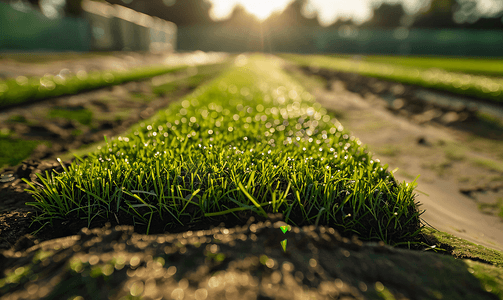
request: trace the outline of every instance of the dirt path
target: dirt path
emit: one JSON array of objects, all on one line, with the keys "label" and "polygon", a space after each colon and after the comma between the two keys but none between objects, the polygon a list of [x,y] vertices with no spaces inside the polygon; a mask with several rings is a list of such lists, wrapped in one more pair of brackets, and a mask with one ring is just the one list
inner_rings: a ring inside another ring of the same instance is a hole
[{"label": "dirt path", "polygon": [[[407,92],[402,93],[402,98],[385,93],[380,95],[369,92],[363,94],[351,92],[345,87],[352,84],[344,80],[332,79],[323,87],[318,80],[318,87],[312,91],[323,106],[337,115],[341,123],[365,144],[369,146],[370,151],[384,163],[389,164],[390,170],[399,169],[395,174],[397,180],[411,182],[419,174],[417,191],[420,191],[417,198],[425,212],[422,216],[425,221],[435,228],[481,245],[503,251],[503,222],[497,215],[497,203],[503,196],[501,186],[503,171],[499,169],[503,161],[502,140],[498,138],[485,138],[477,135],[477,124],[471,124],[473,132],[460,130],[453,126],[442,125],[437,122],[414,122],[414,116],[394,113],[388,108],[388,101],[383,100],[384,96],[399,99],[407,98]],[[484,206],[487,210],[484,214],[478,206]]]}]

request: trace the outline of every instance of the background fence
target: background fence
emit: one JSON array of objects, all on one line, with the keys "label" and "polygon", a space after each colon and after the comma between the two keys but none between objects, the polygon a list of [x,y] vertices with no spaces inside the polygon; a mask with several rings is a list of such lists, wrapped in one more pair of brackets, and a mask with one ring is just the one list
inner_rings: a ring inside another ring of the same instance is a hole
[{"label": "background fence", "polygon": [[28,51],[45,49],[50,50],[56,49],[63,51],[89,51],[91,40],[89,24],[86,20],[73,18],[55,19],[50,19],[44,16],[41,12],[34,10],[24,11],[20,11],[13,8],[8,4],[0,2],[0,50],[23,50]]},{"label": "background fence", "polygon": [[337,29],[314,27],[303,27],[275,28],[261,31],[242,28],[219,26],[192,26],[178,28],[178,50],[224,51],[237,52],[255,51],[276,52],[320,53],[415,55],[481,56],[503,57],[503,35],[501,31],[469,30],[445,30],[417,29],[409,30],[405,28],[391,29],[362,29],[346,26]]},{"label": "background fence", "polygon": [[0,2],[0,51],[119,51],[123,50],[134,51],[174,51],[176,47],[177,28],[175,24],[137,12],[126,7],[99,2],[84,0],[82,5],[84,12],[82,17],[78,18],[67,17],[52,19],[48,18],[38,11],[33,9],[22,11],[15,9],[10,5]]}]

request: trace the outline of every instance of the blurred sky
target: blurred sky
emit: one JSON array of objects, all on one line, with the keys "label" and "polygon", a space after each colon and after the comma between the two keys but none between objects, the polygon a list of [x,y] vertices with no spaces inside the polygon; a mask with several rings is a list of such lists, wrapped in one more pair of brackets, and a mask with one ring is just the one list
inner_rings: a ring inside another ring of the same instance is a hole
[{"label": "blurred sky", "polygon": [[[357,23],[361,23],[371,18],[372,14],[372,4],[377,5],[382,2],[393,3],[402,3],[406,12],[412,14],[416,12],[430,2],[426,0],[308,0],[309,2],[307,9],[307,13],[317,12],[319,16],[322,25],[328,25],[334,22],[339,18],[353,18]],[[216,19],[222,19],[228,17],[236,4],[240,4],[251,13],[257,16],[261,20],[265,20],[273,11],[281,11],[285,6],[294,0],[210,0],[213,4],[212,12],[212,17]],[[491,12],[497,12],[503,10],[503,0],[477,0],[477,11],[482,15],[491,15]]]}]

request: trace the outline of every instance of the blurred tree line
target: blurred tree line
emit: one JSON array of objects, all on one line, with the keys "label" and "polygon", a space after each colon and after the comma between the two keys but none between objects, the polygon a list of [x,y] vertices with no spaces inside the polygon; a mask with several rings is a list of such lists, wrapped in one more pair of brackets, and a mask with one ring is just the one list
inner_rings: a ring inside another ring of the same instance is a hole
[{"label": "blurred tree line", "polygon": [[[358,25],[351,19],[339,19],[328,28],[337,28],[343,26],[348,26],[364,28],[387,28],[406,27],[410,29],[415,28],[433,28],[484,29],[488,30],[503,29],[503,11],[495,12],[490,16],[481,16],[476,7],[478,0],[431,0],[428,6],[414,15],[407,15],[401,3],[383,3],[373,6],[373,15],[370,20]],[[262,23],[240,6],[236,6],[228,19],[221,21],[213,21],[210,16],[210,12],[212,5],[208,0],[106,0],[107,3],[122,5],[143,13],[171,21],[180,26],[219,24],[226,26],[233,26],[253,28],[265,28],[303,26],[321,26],[317,15],[307,16],[304,12],[304,7],[309,0],[295,0],[282,12],[273,14]],[[65,14],[72,16],[79,16],[82,12],[81,4],[82,0],[67,0],[64,10]],[[10,0],[28,2],[38,8],[45,0]],[[9,0],[0,0],[4,2]]]},{"label": "blurred tree line", "polygon": [[389,4],[391,3],[383,3],[373,7],[373,15],[371,19],[357,26],[352,19],[338,20],[329,27],[340,27],[346,25],[363,28],[390,28],[405,27],[411,29],[416,28],[441,29],[439,28],[460,29],[483,29],[488,30],[503,29],[503,11],[496,12],[491,16],[481,16],[476,9],[478,0],[431,0],[428,6],[425,7],[416,14],[410,15],[406,13],[401,3]]}]

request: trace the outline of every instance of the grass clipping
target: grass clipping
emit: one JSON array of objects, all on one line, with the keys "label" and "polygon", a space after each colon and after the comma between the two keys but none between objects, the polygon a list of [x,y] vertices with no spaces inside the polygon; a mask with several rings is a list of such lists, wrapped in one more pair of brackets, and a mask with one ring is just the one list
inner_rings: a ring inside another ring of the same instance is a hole
[{"label": "grass clipping", "polygon": [[133,128],[130,134],[107,141],[107,145],[73,164],[63,172],[38,176],[45,188],[31,188],[36,201],[29,204],[41,209],[36,221],[50,225],[56,219],[78,218],[87,220],[89,224],[97,218],[121,221],[128,217],[135,226],[144,226],[147,233],[212,220],[222,220],[233,217],[241,220],[256,215],[267,217],[267,213],[283,213],[286,223],[296,226],[318,224],[331,226],[346,234],[355,234],[365,240],[381,240],[392,245],[411,242],[420,230],[419,214],[414,198],[415,182],[398,184],[391,173],[375,159],[358,139],[350,135],[336,119],[332,117],[297,83],[282,71],[278,60],[261,56],[239,56],[234,66],[209,85],[202,86],[189,96],[173,104],[166,111],[161,111],[152,119]]}]

